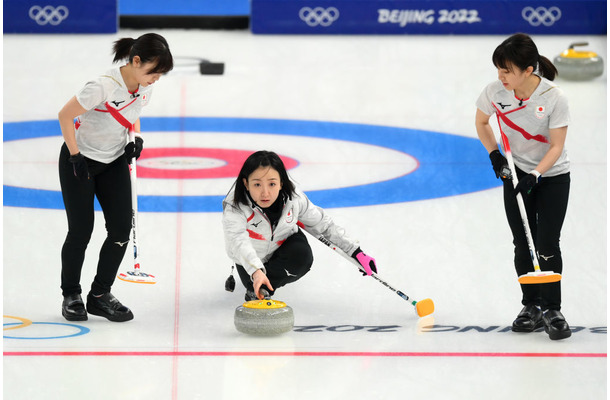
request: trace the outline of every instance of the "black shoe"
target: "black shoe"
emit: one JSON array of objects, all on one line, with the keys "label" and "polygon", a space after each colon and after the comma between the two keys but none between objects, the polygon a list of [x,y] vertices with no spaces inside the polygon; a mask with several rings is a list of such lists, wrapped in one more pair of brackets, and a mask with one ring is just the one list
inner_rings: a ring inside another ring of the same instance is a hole
[{"label": "black shoe", "polygon": [[571,331],[569,326],[561,312],[557,310],[548,310],[544,312],[543,319],[545,331],[549,336],[550,340],[558,340],[567,338],[571,336]]},{"label": "black shoe", "polygon": [[114,322],[122,322],[131,320],[134,318],[133,314],[129,308],[123,305],[110,293],[106,293],[100,297],[96,297],[89,293],[87,297],[87,311],[91,314],[103,317]]},{"label": "black shoe", "polygon": [[84,321],[88,320],[87,313],[85,309],[85,305],[82,299],[80,294],[73,294],[71,295],[65,296],[62,305],[62,314],[66,320],[71,321]]},{"label": "black shoe", "polygon": [[512,325],[512,332],[531,332],[543,325],[542,318],[543,313],[537,306],[533,305],[528,305],[523,308],[514,321]]}]

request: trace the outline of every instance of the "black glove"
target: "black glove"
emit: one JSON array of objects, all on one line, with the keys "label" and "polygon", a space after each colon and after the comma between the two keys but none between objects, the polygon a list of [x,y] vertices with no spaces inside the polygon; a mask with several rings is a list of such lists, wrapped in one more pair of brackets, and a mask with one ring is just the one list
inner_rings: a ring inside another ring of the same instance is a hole
[{"label": "black glove", "polygon": [[89,175],[87,163],[85,158],[80,152],[76,154],[69,157],[69,162],[72,163],[74,176],[80,181],[85,181],[89,179]]},{"label": "black glove", "polygon": [[125,150],[125,156],[128,162],[130,162],[132,158],[136,157],[136,161],[139,158],[143,149],[143,140],[141,137],[137,136],[135,138],[135,144],[134,142],[130,142],[126,145]]},{"label": "black glove", "polygon": [[507,159],[501,154],[499,150],[493,150],[489,155],[494,171],[496,175],[496,178],[500,178],[504,181],[510,181],[512,178],[508,164]]},{"label": "black glove", "polygon": [[514,190],[515,197],[519,193],[521,193],[524,199],[529,195],[534,187],[538,181],[538,179],[535,174],[530,173],[521,178],[518,183]]}]

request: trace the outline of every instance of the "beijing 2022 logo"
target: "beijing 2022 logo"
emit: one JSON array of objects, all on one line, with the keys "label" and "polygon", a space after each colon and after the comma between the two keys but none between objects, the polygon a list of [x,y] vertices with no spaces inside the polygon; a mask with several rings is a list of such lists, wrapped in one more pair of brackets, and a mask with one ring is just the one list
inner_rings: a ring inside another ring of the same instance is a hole
[{"label": "beijing 2022 logo", "polygon": [[60,24],[64,20],[68,17],[69,13],[68,8],[62,5],[55,7],[48,5],[43,7],[36,5],[29,8],[29,17],[35,21],[39,25],[45,25],[49,24],[55,26]]},{"label": "beijing 2022 logo", "polygon": [[312,27],[319,26],[328,27],[335,21],[339,18],[339,12],[337,8],[333,7],[324,8],[322,7],[318,7],[312,8],[308,7],[304,7],[300,9],[299,14],[300,19],[304,21],[308,25]]},{"label": "beijing 2022 logo", "polygon": [[562,14],[560,9],[554,6],[549,8],[541,7],[534,8],[529,6],[522,9],[522,16],[530,25],[534,26],[538,26],[543,25],[549,27],[553,25],[553,24],[560,19]]}]

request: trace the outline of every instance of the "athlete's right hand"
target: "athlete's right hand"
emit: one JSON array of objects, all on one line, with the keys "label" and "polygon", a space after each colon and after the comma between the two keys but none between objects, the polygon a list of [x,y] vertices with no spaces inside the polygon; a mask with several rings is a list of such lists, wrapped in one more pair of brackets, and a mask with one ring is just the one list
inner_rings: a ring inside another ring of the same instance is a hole
[{"label": "athlete's right hand", "polygon": [[272,287],[268,278],[262,269],[258,269],[252,276],[253,282],[253,288],[255,293],[260,300],[264,298],[259,291],[262,285],[264,285],[272,291],[276,290]]},{"label": "athlete's right hand", "polygon": [[70,156],[69,161],[72,163],[74,176],[80,181],[83,182],[89,179],[88,167],[84,156],[80,152]]},{"label": "athlete's right hand", "polygon": [[501,154],[499,150],[493,150],[489,155],[494,171],[496,175],[496,178],[500,178],[504,181],[510,181],[511,177],[510,176],[507,159]]}]

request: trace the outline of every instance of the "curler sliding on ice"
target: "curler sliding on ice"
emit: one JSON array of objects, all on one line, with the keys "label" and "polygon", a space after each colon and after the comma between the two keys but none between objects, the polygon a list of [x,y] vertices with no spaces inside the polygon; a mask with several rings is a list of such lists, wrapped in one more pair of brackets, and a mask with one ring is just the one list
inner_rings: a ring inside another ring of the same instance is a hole
[{"label": "curler sliding on ice", "polygon": [[345,252],[322,236],[317,236],[307,230],[303,224],[299,222],[298,225],[303,229],[333,250],[341,255],[348,260],[356,265],[361,271],[364,269],[363,274],[369,275],[415,307],[416,314],[420,317],[423,317],[432,314],[434,311],[434,304],[432,300],[428,298],[420,301],[416,301],[401,291],[396,289],[378,276],[377,273],[366,268],[365,263],[360,262],[346,254]]}]

